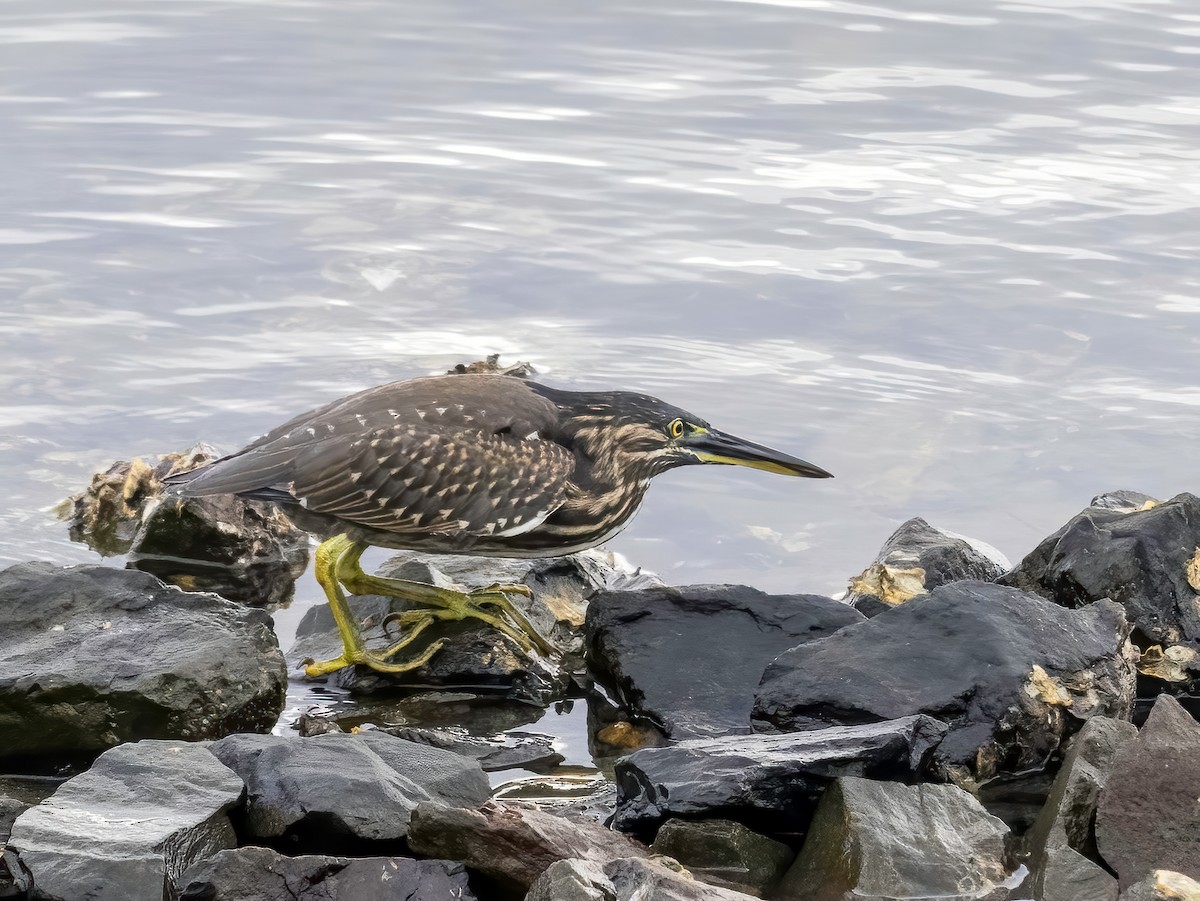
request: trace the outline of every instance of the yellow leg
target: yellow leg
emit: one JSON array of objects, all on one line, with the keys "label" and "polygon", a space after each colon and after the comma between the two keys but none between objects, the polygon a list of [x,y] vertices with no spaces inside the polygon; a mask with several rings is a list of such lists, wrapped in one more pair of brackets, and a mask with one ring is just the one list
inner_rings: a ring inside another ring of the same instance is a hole
[{"label": "yellow leg", "polygon": [[400,673],[420,667],[444,646],[444,640],[435,641],[417,657],[402,663],[389,663],[389,658],[410,644],[433,620],[417,623],[407,636],[381,652],[367,650],[338,578],[338,569],[342,556],[352,552],[356,562],[364,548],[343,534],[321,543],[315,555],[314,573],[318,582],[325,591],[329,605],[343,643],[343,653],[337,657],[326,661],[310,661],[304,666],[306,676],[315,677],[328,674],[348,666],[361,663],[381,672]]},{"label": "yellow leg", "polygon": [[[533,594],[527,585],[495,585],[465,593],[420,582],[368,575],[361,567],[360,558],[367,546],[356,543],[337,559],[337,580],[354,594],[373,594],[403,598],[423,606],[416,611],[442,620],[478,619],[504,633],[526,652],[535,650],[547,656],[557,653],[555,647],[543,637],[506,595],[519,594],[529,597]],[[495,608],[495,613],[485,608]]]}]

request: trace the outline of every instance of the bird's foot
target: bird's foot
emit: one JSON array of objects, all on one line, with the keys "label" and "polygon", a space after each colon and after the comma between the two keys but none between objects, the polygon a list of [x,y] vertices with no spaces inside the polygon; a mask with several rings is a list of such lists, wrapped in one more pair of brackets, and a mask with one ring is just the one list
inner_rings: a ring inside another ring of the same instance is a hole
[{"label": "bird's foot", "polygon": [[400,596],[412,599],[427,605],[388,616],[384,621],[385,629],[397,625],[403,627],[419,624],[421,629],[435,620],[450,621],[469,619],[476,619],[490,625],[510,638],[526,653],[537,652],[548,657],[557,654],[557,649],[541,635],[524,614],[512,603],[507,594],[518,594],[532,598],[532,591],[525,585],[496,585],[465,592],[422,585],[418,597],[413,597],[417,592],[395,592]]},{"label": "bird's foot", "polygon": [[416,656],[401,662],[396,662],[391,659],[411,644],[425,628],[434,622],[435,618],[420,611],[410,611],[409,614],[397,614],[403,624],[409,626],[405,636],[383,649],[354,648],[345,650],[338,657],[323,661],[315,661],[310,658],[303,663],[305,675],[311,678],[327,675],[348,666],[359,664],[365,665],[379,672],[397,674],[411,671],[425,665],[446,643],[446,639],[437,639]]}]

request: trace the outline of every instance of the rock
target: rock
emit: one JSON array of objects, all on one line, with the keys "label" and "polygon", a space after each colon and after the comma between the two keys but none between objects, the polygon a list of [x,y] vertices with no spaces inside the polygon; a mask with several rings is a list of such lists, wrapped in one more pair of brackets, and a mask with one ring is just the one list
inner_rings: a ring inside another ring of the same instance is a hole
[{"label": "rock", "polygon": [[743,891],[761,897],[778,882],[796,856],[788,846],[752,831],[740,823],[728,820],[712,819],[696,821],[673,819],[667,821],[659,830],[651,847],[654,852],[674,858],[698,878],[706,882]]},{"label": "rock", "polygon": [[925,761],[948,730],[945,724],[924,715],[889,722],[835,727],[810,732],[773,735],[735,736],[681,741],[675,746],[640,750],[616,763],[615,773],[619,801],[613,824],[624,830],[649,831],[669,817],[722,817],[738,820],[753,829],[770,834],[803,832],[807,828],[818,797],[829,780],[840,775],[862,775],[877,778],[913,778],[923,773]]},{"label": "rock", "polygon": [[218,457],[213,449],[202,445],[183,453],[172,453],[150,460],[117,461],[105,472],[94,475],[88,489],[64,502],[59,513],[68,520],[71,537],[106,555],[131,554],[132,565],[189,591],[212,591],[226,598],[256,605],[285,603],[293,596],[295,579],[305,570],[309,538],[272,505],[231,496],[163,502],[163,478],[173,473],[191,470]]},{"label": "rock", "polygon": [[147,574],[96,566],[59,567],[37,562],[16,565],[0,572],[0,634],[5,635],[5,653],[0,656],[0,735],[6,736],[0,755],[97,752],[130,740],[150,737],[195,740],[219,737],[236,731],[270,730],[284,707],[286,669],[268,615],[212,595],[183,593]]},{"label": "rock", "polygon": [[[404,674],[383,674],[363,667],[342,669],[334,677],[339,686],[360,693],[394,689],[398,684],[454,688],[462,686],[543,707],[564,696],[572,673],[583,672],[581,627],[584,621],[587,597],[598,589],[657,584],[655,577],[634,569],[618,555],[592,550],[566,557],[541,560],[527,560],[404,553],[390,559],[378,572],[382,576],[420,581],[458,590],[480,589],[497,583],[529,585],[533,598],[512,594],[509,598],[561,655],[554,661],[526,654],[500,632],[476,620],[439,624],[427,630],[410,653],[415,656],[432,640],[443,638],[448,642],[427,664]],[[297,639],[288,658],[295,666],[307,659],[325,659],[341,653],[342,645],[329,609],[324,605],[308,610],[297,628]],[[378,596],[361,596],[350,599],[368,643],[383,645],[396,640],[396,634],[384,632],[386,617],[408,609],[407,601]]]},{"label": "rock", "polygon": [[[597,594],[589,604],[586,628],[589,661],[593,670],[635,714],[647,717],[672,738],[689,738],[751,732],[749,717],[756,688],[764,667],[777,655],[799,643],[829,635],[846,625],[862,621],[862,616],[843,603],[819,595],[770,595],[742,585],[662,587]],[[704,666],[679,666],[676,661],[704,660]]]},{"label": "rock", "polygon": [[9,855],[5,854],[6,845],[14,822],[20,814],[29,809],[30,805],[20,800],[0,794],[0,898],[6,898],[17,894],[15,879],[9,868],[7,857],[11,857],[15,868],[20,872],[15,853]]},{"label": "rock", "polygon": [[1132,706],[1135,679],[1127,640],[1128,628],[1119,605],[1104,600],[1081,610],[1068,610],[1034,595],[988,583],[965,581],[951,583],[823,640],[803,644],[781,655],[765,671],[753,712],[756,727],[765,730],[806,730],[834,723],[871,722],[926,712],[950,723],[950,731],[933,756],[935,776],[975,784],[1003,772],[1037,768],[1085,719],[1099,714],[1127,720]]},{"label": "rock", "polygon": [[1164,502],[1127,512],[1128,506],[1087,508],[1046,539],[1013,570],[1001,579],[1002,583],[1037,593],[1067,607],[1079,607],[1106,597],[1123,605],[1130,623],[1152,644],[1167,645],[1200,640],[1200,605],[1196,605],[1197,586],[1190,581],[1200,540],[1200,498],[1184,493]]},{"label": "rock", "polygon": [[753,896],[697,882],[688,873],[674,870],[658,861],[639,858],[623,858],[614,860],[602,866],[597,863],[574,859],[555,862],[535,881],[525,901],[749,901]]},{"label": "rock", "polygon": [[102,754],[88,771],[65,782],[52,797],[18,816],[8,845],[32,879],[34,897],[97,901],[159,901],[181,888],[180,877],[191,864],[237,843],[227,812],[241,799],[243,782],[201,745],[183,742],[148,740],[113,748]]},{"label": "rock", "polygon": [[1038,901],[1083,901],[1087,899],[1115,901],[1118,891],[1117,881],[1099,864],[1094,832],[1096,806],[1118,751],[1135,738],[1138,732],[1131,723],[1095,716],[1088,721],[1073,739],[1040,816],[1026,837],[1031,875],[1025,884]]},{"label": "rock", "polygon": [[522,804],[489,802],[477,810],[454,808],[428,802],[420,805],[412,815],[408,841],[413,851],[423,856],[463,861],[468,867],[496,880],[503,888],[524,892],[543,871],[555,861],[576,858],[602,865],[619,857],[646,857],[649,851],[633,840],[589,821],[568,819]]},{"label": "rock", "polygon": [[333,721],[345,731],[367,726],[385,728],[394,726],[461,727],[473,736],[490,736],[536,722],[545,714],[545,708],[528,703],[510,700],[485,692],[433,690],[398,696],[394,694],[373,694],[355,697],[353,706],[346,706],[333,713]]},{"label": "rock", "polygon": [[308,564],[309,534],[297,528],[281,510],[268,502],[243,499],[233,495],[216,496],[166,500],[147,510],[129,551],[129,565],[188,591],[209,591],[252,606],[278,606],[292,601],[296,581]]},{"label": "rock", "polygon": [[1200,883],[1190,877],[1180,873],[1166,870],[1156,870],[1152,875],[1132,886],[1120,895],[1120,901],[1200,901]]},{"label": "rock", "polygon": [[1200,757],[1195,752],[1200,743],[1200,726],[1171,696],[1160,696],[1136,739],[1119,749],[1100,797],[1095,826],[1097,847],[1105,863],[1118,874],[1122,890],[1142,880],[1159,868],[1187,874],[1200,874],[1200,804],[1196,803],[1200,780]]},{"label": "rock", "polygon": [[518,732],[511,732],[485,737],[472,736],[463,728],[425,728],[410,726],[383,727],[383,731],[405,740],[429,745],[472,758],[478,761],[485,772],[494,772],[517,768],[545,773],[564,760],[564,756],[553,749],[553,736]]},{"label": "rock", "polygon": [[527,777],[510,781],[497,788],[493,795],[493,800],[527,802],[533,804],[540,810],[577,820],[586,820],[600,824],[607,824],[615,811],[617,796],[615,785],[599,771],[583,767],[560,767],[554,773],[535,777]]},{"label": "rock", "polygon": [[476,762],[450,752],[399,739],[377,730],[356,734],[330,733],[302,739],[265,735],[234,735],[213,744],[211,753],[240,775],[247,785],[245,827],[249,835],[263,840],[286,836],[302,847],[332,848],[335,844],[353,847],[353,842],[397,840],[408,835],[410,814],[421,803],[429,800],[477,807],[491,795],[487,780]]},{"label": "rock", "polygon": [[453,369],[447,370],[447,374],[467,374],[482,373],[506,375],[519,378],[531,378],[539,373],[530,362],[518,361],[508,366],[501,366],[499,362],[500,354],[491,354],[482,360],[456,364]]},{"label": "rock", "polygon": [[220,852],[187,870],[182,882],[186,887],[179,901],[446,901],[452,899],[475,901],[476,897],[469,885],[465,868],[459,863],[394,857],[350,858],[313,855],[286,857],[271,849],[251,846]]},{"label": "rock", "polygon": [[845,898],[872,899],[937,898],[941,901],[1003,901],[1008,898],[1006,848],[1007,826],[986,812],[972,795],[955,786],[931,784],[908,785],[842,776],[827,789],[817,809],[809,835],[797,859],[772,896],[779,901],[837,901]]},{"label": "rock", "polygon": [[870,617],[948,582],[967,580],[993,581],[1011,566],[1005,557],[994,548],[933,527],[920,517],[905,522],[888,538],[873,564],[859,576],[851,579],[846,601]]}]

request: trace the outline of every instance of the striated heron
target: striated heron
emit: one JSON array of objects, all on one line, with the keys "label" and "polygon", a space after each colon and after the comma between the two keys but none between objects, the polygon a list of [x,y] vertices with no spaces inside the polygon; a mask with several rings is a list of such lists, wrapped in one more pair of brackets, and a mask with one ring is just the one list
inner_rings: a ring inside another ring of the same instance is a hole
[{"label": "striated heron", "polygon": [[[620,530],[636,511],[653,476],[682,465],[704,463],[739,465],[794,476],[825,478],[831,474],[813,464],[717,430],[701,419],[649,395],[626,392],[566,391],[503,375],[470,374],[428,377],[395,382],[356,393],[289,420],[241,450],[206,466],[167,478],[170,494],[187,497],[230,493],[280,503],[301,528],[329,537],[316,550],[315,576],[325,591],[345,648],[339,657],[306,665],[306,674],[316,677],[356,663],[384,672],[404,672],[424,664],[443,644],[439,639],[411,660],[394,660],[424,629],[439,620],[479,619],[502,631],[527,652],[552,650],[506,595],[529,592],[525,586],[497,585],[467,594],[417,582],[372,576],[363,571],[359,558],[369,545],[436,553],[520,557],[560,556],[595,546]],[[418,606],[398,616],[404,637],[386,649],[368,649],[350,612],[343,586],[353,594],[379,594],[404,598]]]}]

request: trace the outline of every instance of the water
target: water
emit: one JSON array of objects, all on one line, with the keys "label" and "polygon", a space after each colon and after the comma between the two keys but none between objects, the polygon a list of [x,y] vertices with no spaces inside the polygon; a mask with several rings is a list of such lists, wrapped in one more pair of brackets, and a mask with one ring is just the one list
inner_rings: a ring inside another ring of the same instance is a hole
[{"label": "water", "polygon": [[[1034,0],[1030,2],[698,0],[600,4],[282,0],[39,4],[13,0],[0,15],[0,494],[0,564],[41,557],[65,563],[96,560],[48,511],[114,459],[181,449],[202,438],[230,450],[296,412],[370,384],[435,371],[492,353],[533,362],[553,384],[650,390],[736,433],[784,448],[836,473],[821,483],[701,466],[664,476],[614,548],[672,582],[745,582],[772,591],[835,592],[867,564],[895,525],[913,515],[992,543],[1016,560],[1099,492],[1125,486],[1162,497],[1200,487],[1191,452],[1200,440],[1198,353],[1200,206],[1200,12],[1186,0]],[[309,579],[284,620],[318,598]]]}]

